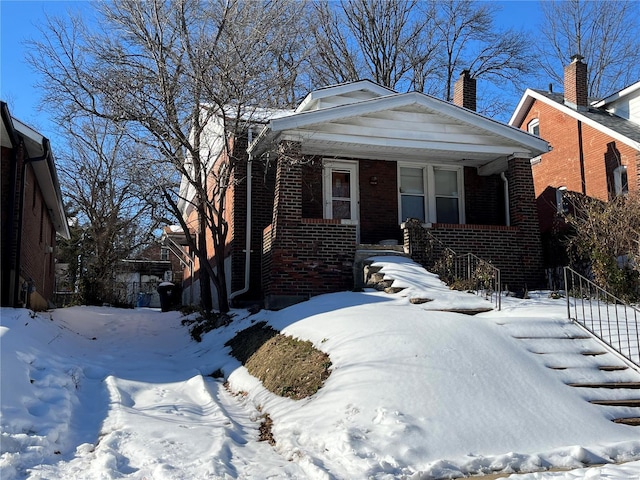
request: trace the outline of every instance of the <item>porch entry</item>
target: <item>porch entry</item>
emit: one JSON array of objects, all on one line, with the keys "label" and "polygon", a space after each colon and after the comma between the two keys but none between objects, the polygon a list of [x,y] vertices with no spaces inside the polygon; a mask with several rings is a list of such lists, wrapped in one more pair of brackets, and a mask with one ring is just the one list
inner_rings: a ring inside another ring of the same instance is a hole
[{"label": "porch entry", "polygon": [[356,225],[357,242],[359,242],[360,235],[359,228],[359,203],[358,180],[358,162],[335,160],[324,160],[323,165],[323,173],[324,217],[328,219],[339,219],[342,223]]}]

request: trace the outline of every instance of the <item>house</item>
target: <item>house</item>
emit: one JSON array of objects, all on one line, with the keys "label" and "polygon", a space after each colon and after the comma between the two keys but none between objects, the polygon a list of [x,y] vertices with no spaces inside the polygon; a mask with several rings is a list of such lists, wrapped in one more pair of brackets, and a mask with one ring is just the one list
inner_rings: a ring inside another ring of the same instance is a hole
[{"label": "house", "polygon": [[2,306],[25,307],[35,310],[42,310],[51,307],[53,302],[55,265],[53,253],[56,245],[56,234],[69,239],[69,230],[64,210],[61,192],[49,140],[25,124],[12,117],[6,103],[0,102],[2,122],[1,139],[1,185],[2,197],[1,220],[2,263],[1,272],[2,291],[1,298]]},{"label": "house", "polygon": [[171,282],[180,286],[182,282],[182,266],[179,258],[170,252],[170,248],[159,243],[152,243],[146,247],[135,257],[121,260],[115,270],[115,286],[116,296],[123,304],[136,307],[146,307],[159,308],[161,304],[157,288],[163,282]]},{"label": "house", "polygon": [[548,151],[548,143],[538,137],[475,113],[475,81],[466,70],[456,84],[454,105],[419,92],[399,93],[366,80],[328,87],[309,93],[294,112],[269,119],[250,131],[247,140],[247,162],[242,162],[235,173],[237,180],[228,200],[229,242],[227,250],[230,292],[235,302],[262,299],[268,308],[278,308],[318,294],[353,289],[362,274],[356,260],[368,255],[405,252],[425,264],[432,263],[445,246],[459,253],[472,252],[502,269],[502,280],[512,288],[534,287],[542,282],[542,255],[530,160]]},{"label": "house", "polygon": [[546,263],[552,265],[563,260],[553,255],[553,234],[557,224],[557,212],[563,209],[562,196],[564,191],[576,192],[605,201],[626,193],[640,190],[640,81],[603,99],[589,98],[587,94],[587,66],[580,55],[575,55],[564,71],[564,93],[553,92],[551,84],[547,91],[526,89],[508,124],[544,138],[553,149],[531,160],[536,199],[542,234],[548,244]]}]

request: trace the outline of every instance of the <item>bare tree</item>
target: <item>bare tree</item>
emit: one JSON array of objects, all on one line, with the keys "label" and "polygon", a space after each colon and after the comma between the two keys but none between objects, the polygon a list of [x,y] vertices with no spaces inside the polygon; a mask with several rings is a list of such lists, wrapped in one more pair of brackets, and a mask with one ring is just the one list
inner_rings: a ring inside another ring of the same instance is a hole
[{"label": "bare tree", "polygon": [[77,234],[73,236],[74,245],[67,245],[65,249],[75,257],[80,257],[80,261],[69,258],[71,269],[76,281],[82,282],[85,301],[91,303],[114,302],[112,283],[115,264],[126,258],[151,239],[156,225],[154,211],[147,203],[138,172],[132,168],[131,159],[137,157],[136,150],[140,148],[127,136],[118,131],[111,122],[89,116],[80,123],[65,126],[65,136],[68,141],[68,148],[63,150],[58,159],[62,190],[68,202],[67,207],[76,220]]},{"label": "bare tree", "polygon": [[[318,59],[312,66],[320,83],[337,83],[368,78],[384,86],[394,89],[399,88],[399,84],[415,81],[421,85],[420,73],[424,71],[433,55],[433,42],[426,27],[430,19],[424,13],[431,10],[425,9],[418,14],[419,0],[342,0],[338,3],[321,1],[312,4],[312,27]],[[417,75],[412,75],[415,68]]]},{"label": "bare tree", "polygon": [[537,45],[539,52],[537,58],[540,66],[549,79],[563,85],[563,66],[567,64],[572,55],[579,54],[583,56],[588,65],[588,79],[589,95],[599,97],[619,90],[640,78],[640,2],[625,0],[612,1],[600,0],[550,0],[541,3],[544,19],[540,27],[541,38]]},{"label": "bare tree", "polygon": [[[340,82],[368,78],[395,90],[418,90],[451,101],[453,94],[453,81],[462,70],[468,69],[475,78],[482,78],[495,85],[511,84],[518,89],[520,80],[533,71],[528,36],[521,31],[498,29],[493,20],[499,5],[469,0],[343,0],[338,3],[320,1],[313,4],[311,16],[315,16],[314,36],[317,50],[313,70],[320,82]],[[501,106],[492,100],[492,107]]]},{"label": "bare tree", "polygon": [[640,296],[640,195],[636,192],[620,196],[606,202],[575,193],[567,196],[571,209],[565,219],[573,231],[568,240],[568,247],[574,263],[587,262],[589,273],[599,285],[625,300],[637,301]]},{"label": "bare tree", "polygon": [[477,2],[473,0],[444,0],[437,3],[437,18],[435,26],[439,32],[441,44],[440,52],[441,62],[439,86],[441,86],[440,96],[449,101],[453,98],[453,83],[456,76],[464,69],[468,69],[473,77],[482,78],[495,85],[503,85],[507,82],[516,86],[521,79],[533,71],[529,48],[529,40],[524,33],[509,29],[501,30],[494,24],[494,17],[500,5],[492,3]]},{"label": "bare tree", "polygon": [[[153,158],[140,159],[140,167],[153,172],[162,195],[186,232],[194,232],[187,239],[200,264],[201,301],[205,310],[212,310],[211,283],[215,286],[220,312],[229,311],[224,262],[224,252],[229,227],[225,218],[225,199],[235,168],[241,159],[234,139],[247,130],[256,107],[266,101],[277,103],[290,96],[292,77],[280,61],[292,53],[286,49],[299,35],[297,24],[303,4],[288,0],[254,1],[230,0],[153,0],[145,3],[135,0],[116,0],[97,4],[97,22],[90,28],[77,16],[69,20],[51,19],[43,29],[43,37],[31,43],[34,48],[31,63],[42,75],[46,99],[59,106],[60,119],[88,115],[112,120],[139,143],[155,153]],[[208,141],[205,130],[213,119],[222,122],[217,149],[202,148]],[[189,224],[183,214],[188,208],[196,212],[196,220]],[[176,190],[176,173],[190,188]],[[207,246],[207,238],[213,240],[213,252]]]}]

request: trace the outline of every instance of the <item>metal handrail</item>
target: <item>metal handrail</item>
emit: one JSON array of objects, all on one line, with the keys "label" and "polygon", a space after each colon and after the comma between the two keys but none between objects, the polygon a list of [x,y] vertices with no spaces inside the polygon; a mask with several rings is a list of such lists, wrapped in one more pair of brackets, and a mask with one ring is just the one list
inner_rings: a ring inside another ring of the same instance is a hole
[{"label": "metal handrail", "polygon": [[[568,318],[579,324],[611,348],[631,362],[640,367],[640,310],[626,303],[569,267],[564,267],[564,280],[567,303],[567,314]],[[570,298],[574,298],[573,307]]]},{"label": "metal handrail", "polygon": [[454,258],[454,270],[456,278],[471,282],[470,289],[482,294],[493,302],[498,310],[501,310],[501,274],[500,270],[489,262],[472,253],[457,255]]}]

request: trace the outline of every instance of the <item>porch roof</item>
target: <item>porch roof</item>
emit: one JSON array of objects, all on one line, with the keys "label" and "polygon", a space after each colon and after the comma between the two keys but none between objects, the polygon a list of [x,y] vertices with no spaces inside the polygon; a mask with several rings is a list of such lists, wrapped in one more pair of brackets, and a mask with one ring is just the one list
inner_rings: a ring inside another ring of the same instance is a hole
[{"label": "porch roof", "polygon": [[506,170],[507,160],[512,157],[532,158],[550,150],[547,142],[526,132],[488,118],[469,110],[418,92],[399,94],[366,81],[323,89],[320,94],[312,92],[292,115],[271,120],[247,150],[255,157],[267,152],[274,144],[284,140],[300,141],[303,154],[416,162],[433,162],[478,167],[480,174],[491,174]]}]

